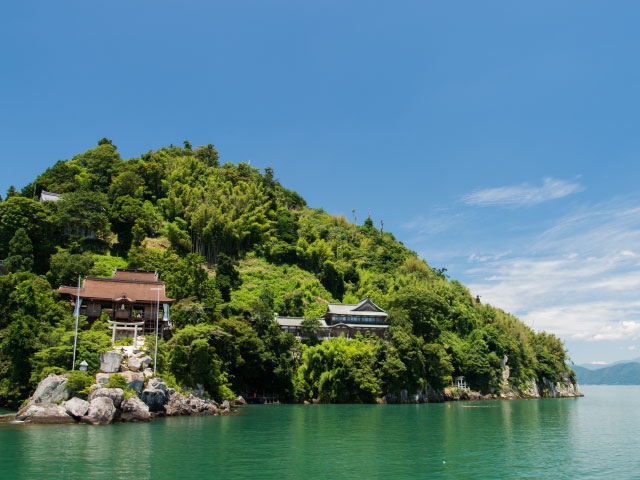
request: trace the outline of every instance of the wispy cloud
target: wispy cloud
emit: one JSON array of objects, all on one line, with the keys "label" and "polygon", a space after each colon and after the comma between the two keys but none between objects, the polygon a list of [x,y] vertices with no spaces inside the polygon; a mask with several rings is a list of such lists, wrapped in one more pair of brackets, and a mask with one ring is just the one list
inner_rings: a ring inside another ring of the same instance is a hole
[{"label": "wispy cloud", "polygon": [[432,208],[429,216],[419,216],[410,221],[404,223],[402,227],[410,231],[419,236],[433,236],[447,231],[464,221],[464,215],[460,212],[454,212],[441,207]]},{"label": "wispy cloud", "polygon": [[533,186],[525,184],[484,189],[477,190],[462,197],[462,201],[466,204],[472,206],[495,206],[514,207],[531,206],[567,196],[585,190],[579,183],[571,183],[561,180],[550,178],[544,178],[542,186]]},{"label": "wispy cloud", "polygon": [[521,239],[517,255],[495,257],[479,254],[469,257],[465,273],[469,279],[467,283],[474,295],[478,294],[485,301],[515,314],[535,329],[550,331],[566,339],[595,341],[640,339],[640,274],[640,260],[636,252],[640,243],[640,199],[619,199],[589,208],[588,213],[582,212],[558,220],[555,225],[530,240]]},{"label": "wispy cloud", "polygon": [[[628,357],[629,349],[640,343],[640,207],[640,195],[627,195],[594,204],[565,204],[559,209],[540,209],[524,215],[510,209],[494,209],[473,213],[457,204],[449,209],[440,208],[405,226],[414,235],[410,243],[432,265],[445,266],[452,277],[468,286],[473,296],[515,315],[537,331],[543,330],[559,335],[573,349],[580,350],[585,360],[618,360]],[[515,187],[511,190],[487,190],[467,197],[465,206],[489,204],[524,205],[569,195],[583,189],[581,185],[547,179],[541,187]]]}]

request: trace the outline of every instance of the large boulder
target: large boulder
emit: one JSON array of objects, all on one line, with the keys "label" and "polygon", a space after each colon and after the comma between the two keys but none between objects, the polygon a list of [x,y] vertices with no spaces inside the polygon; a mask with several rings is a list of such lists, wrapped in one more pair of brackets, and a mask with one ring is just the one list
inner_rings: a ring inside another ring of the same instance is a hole
[{"label": "large boulder", "polygon": [[150,412],[157,413],[161,413],[165,412],[165,405],[168,399],[166,392],[160,389],[146,388],[142,393],[140,398],[149,408]]},{"label": "large boulder", "polygon": [[91,400],[89,409],[86,415],[81,418],[81,422],[96,425],[103,425],[113,423],[118,412],[111,398],[104,396],[98,397]]},{"label": "large boulder", "polygon": [[170,396],[165,408],[167,415],[175,416],[186,415],[215,415],[219,414],[218,406],[213,403],[192,395],[185,396],[172,390]]},{"label": "large boulder", "polygon": [[96,384],[101,385],[99,386],[104,386],[109,382],[110,378],[113,374],[114,373],[97,373],[95,377],[96,379]]},{"label": "large boulder", "polygon": [[66,385],[67,381],[67,378],[61,375],[54,375],[52,374],[42,380],[36,389],[28,404],[57,404],[69,399],[70,393]]},{"label": "large boulder", "polygon": [[134,356],[129,357],[128,362],[128,366],[131,371],[142,371],[150,365],[152,361],[151,357],[147,355],[143,356],[134,355]]},{"label": "large boulder", "polygon": [[123,354],[116,352],[111,351],[100,354],[100,371],[107,373],[114,373],[119,371],[123,360]]},{"label": "large boulder", "polygon": [[148,380],[147,384],[147,388],[150,389],[156,389],[161,390],[166,393],[168,389],[167,385],[166,384],[161,378],[156,377]]},{"label": "large boulder", "polygon": [[141,400],[136,396],[132,396],[121,404],[121,420],[124,421],[131,422],[150,421],[150,414],[149,407]]},{"label": "large boulder", "polygon": [[150,411],[154,413],[164,413],[166,404],[168,403],[170,397],[175,391],[175,390],[168,388],[161,378],[155,377],[148,380],[145,390],[141,393],[141,398],[144,403],[149,406]]},{"label": "large boulder", "polygon": [[135,371],[128,371],[119,373],[127,380],[127,387],[133,389],[138,395],[143,391],[145,378],[143,373]]},{"label": "large boulder", "polygon": [[66,410],[66,412],[74,418],[79,420],[82,417],[86,415],[90,407],[90,403],[77,397],[73,397],[73,398],[65,402],[63,405]]},{"label": "large boulder", "polygon": [[124,393],[123,389],[119,388],[98,388],[90,392],[89,397],[89,402],[91,402],[95,399],[105,397],[111,399],[115,407],[119,409],[124,399]]},{"label": "large boulder", "polygon": [[20,410],[16,416],[16,420],[28,423],[51,424],[58,424],[75,423],[74,419],[68,414],[64,406],[55,404],[31,404]]}]

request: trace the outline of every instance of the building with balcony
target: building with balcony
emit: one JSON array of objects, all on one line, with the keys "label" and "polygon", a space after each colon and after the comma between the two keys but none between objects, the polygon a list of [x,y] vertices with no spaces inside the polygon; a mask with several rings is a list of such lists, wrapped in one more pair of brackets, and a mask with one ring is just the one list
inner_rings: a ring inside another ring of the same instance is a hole
[{"label": "building with balcony", "polygon": [[[325,340],[333,337],[344,336],[348,338],[354,338],[359,332],[363,335],[372,334],[379,336],[384,336],[389,328],[388,314],[367,297],[357,304],[335,304],[331,303],[327,305],[327,311],[323,317],[319,318],[320,325],[317,335],[318,339]],[[276,320],[283,332],[291,333],[298,338],[303,339],[308,338],[303,332],[302,323],[305,319],[297,317],[276,317]]]}]

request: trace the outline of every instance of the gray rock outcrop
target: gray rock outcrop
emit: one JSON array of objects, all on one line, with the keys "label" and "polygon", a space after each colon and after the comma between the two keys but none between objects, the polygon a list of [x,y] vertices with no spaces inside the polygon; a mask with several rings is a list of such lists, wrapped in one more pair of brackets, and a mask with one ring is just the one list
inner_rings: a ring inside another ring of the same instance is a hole
[{"label": "gray rock outcrop", "polygon": [[104,353],[100,355],[100,371],[107,373],[114,373],[119,371],[123,360],[123,355],[120,353],[112,351]]},{"label": "gray rock outcrop", "polygon": [[63,405],[69,415],[78,420],[85,416],[89,410],[90,406],[90,403],[77,397],[73,397],[73,398],[65,402]]},{"label": "gray rock outcrop", "polygon": [[133,389],[138,395],[143,391],[145,378],[141,372],[133,371],[128,371],[126,372],[121,372],[121,375],[126,379],[127,383],[127,387]]},{"label": "gray rock outcrop", "polygon": [[214,403],[192,395],[184,396],[172,390],[168,401],[165,407],[166,414],[172,416],[210,415],[216,415],[220,413],[218,406]]},{"label": "gray rock outcrop", "polygon": [[146,355],[144,356],[134,355],[128,358],[128,366],[130,370],[135,372],[139,371],[143,371],[145,369],[151,364],[152,360],[150,356]]},{"label": "gray rock outcrop", "polygon": [[109,382],[110,378],[113,374],[114,373],[97,373],[95,377],[96,379],[96,383],[101,386],[105,385]]},{"label": "gray rock outcrop", "polygon": [[61,375],[50,375],[41,381],[28,404],[54,404],[62,402],[68,399],[70,395],[69,389],[66,387],[67,378]]},{"label": "gray rock outcrop", "polygon": [[546,378],[543,378],[543,389],[545,390],[546,396],[558,398],[571,397],[580,397],[584,395],[579,391],[579,387],[577,383],[571,383],[570,379],[568,374],[565,374],[560,382],[554,382]]},{"label": "gray rock outcrop", "polygon": [[[34,395],[25,407],[16,414],[0,416],[0,423],[15,421],[27,423],[58,424],[79,422],[96,425],[105,425],[119,420],[129,422],[146,422],[155,415],[206,415],[231,414],[231,408],[227,401],[224,409],[220,410],[219,406],[214,402],[193,394],[183,395],[170,388],[159,378],[151,378],[144,389],[144,374],[139,371],[123,371],[119,373],[127,380],[127,386],[140,393],[139,396],[131,395],[126,401],[123,389],[104,387],[115,372],[96,374],[96,384],[92,385],[88,401],[76,397],[69,399],[69,391],[66,387],[67,378],[63,376],[50,375],[39,384]],[[118,352],[111,352],[110,357],[119,357]],[[243,400],[240,396],[237,403],[242,404]]]},{"label": "gray rock outcrop", "polygon": [[91,391],[89,395],[89,402],[91,402],[95,399],[104,397],[111,399],[112,403],[114,404],[115,408],[119,408],[124,400],[124,391],[120,388],[99,388]]},{"label": "gray rock outcrop", "polygon": [[91,400],[89,410],[85,416],[81,417],[81,421],[84,423],[88,423],[94,425],[104,425],[112,423],[115,419],[118,411],[112,399],[105,396],[101,396]]},{"label": "gray rock outcrop", "polygon": [[51,424],[75,423],[75,420],[67,412],[65,406],[54,404],[31,404],[20,410],[16,416],[16,420],[28,423]]},{"label": "gray rock outcrop", "polygon": [[148,380],[147,384],[147,388],[150,389],[156,389],[164,391],[166,393],[168,389],[168,388],[165,382],[160,378],[155,377]]},{"label": "gray rock outcrop", "polygon": [[150,420],[150,413],[149,408],[140,398],[133,396],[123,402],[121,406],[121,415],[120,419],[123,421],[132,422],[145,422]]},{"label": "gray rock outcrop", "polygon": [[154,413],[165,413],[165,406],[169,399],[169,394],[167,385],[159,378],[153,378],[148,380],[146,387],[140,396],[141,400],[148,406],[150,411]]}]

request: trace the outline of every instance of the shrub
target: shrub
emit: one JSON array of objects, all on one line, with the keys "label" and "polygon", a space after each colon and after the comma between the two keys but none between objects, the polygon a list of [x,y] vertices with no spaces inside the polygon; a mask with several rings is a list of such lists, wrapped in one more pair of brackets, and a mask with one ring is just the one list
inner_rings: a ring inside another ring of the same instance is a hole
[{"label": "shrub", "polygon": [[124,400],[127,400],[133,396],[137,395],[135,391],[127,385],[127,381],[125,377],[118,373],[114,373],[109,379],[109,381],[105,384],[105,388],[119,388],[123,390],[124,394]]},{"label": "shrub", "polygon": [[119,339],[115,341],[115,346],[119,347],[124,346],[132,346],[133,344],[133,338],[131,337],[124,337]]},{"label": "shrub", "polygon": [[105,384],[105,388],[120,388],[124,390],[127,389],[127,381],[124,376],[118,373],[114,373],[114,374],[110,376],[109,381]]},{"label": "shrub", "polygon": [[78,396],[86,399],[94,382],[94,377],[86,372],[82,371],[73,371],[68,375],[67,386],[70,389],[72,396]]}]

